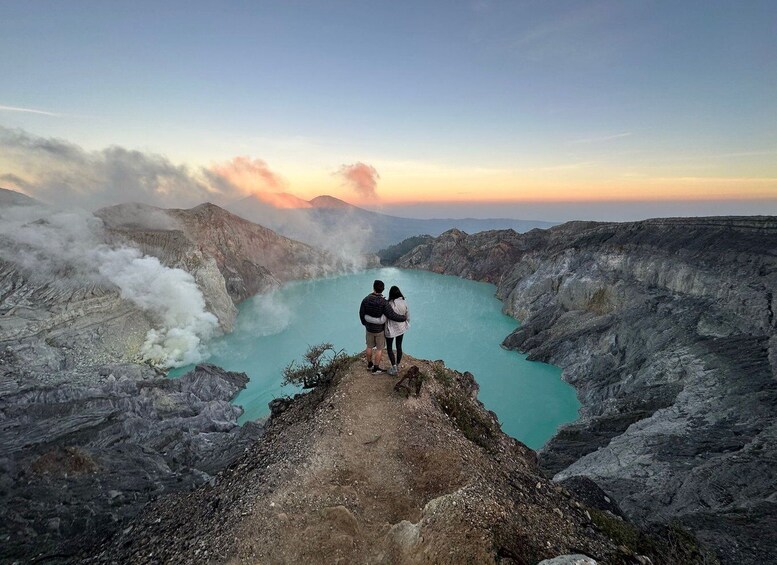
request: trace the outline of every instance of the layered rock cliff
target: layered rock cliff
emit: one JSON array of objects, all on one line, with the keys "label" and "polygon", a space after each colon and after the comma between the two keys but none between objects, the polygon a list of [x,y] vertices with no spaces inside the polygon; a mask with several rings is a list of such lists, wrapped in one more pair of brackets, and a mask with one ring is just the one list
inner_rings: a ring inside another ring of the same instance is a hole
[{"label": "layered rock cliff", "polygon": [[191,209],[164,210],[141,204],[121,204],[96,211],[115,238],[129,242],[145,253],[158,258],[167,266],[181,268],[192,274],[203,292],[210,311],[216,314],[225,329],[230,330],[236,314],[234,305],[253,295],[270,290],[291,280],[319,277],[348,270],[353,265],[323,251],[280,235],[271,230],[243,219],[215,205],[207,203]]},{"label": "layered rock cliff", "polygon": [[625,513],[642,524],[682,522],[730,563],[761,563],[770,561],[777,550],[777,501],[775,497],[777,447],[777,321],[774,316],[773,293],[777,285],[777,217],[667,219],[621,224],[573,223],[520,235],[508,230],[469,235],[453,230],[401,257],[399,267],[418,268],[493,282],[507,312],[521,321],[522,326],[504,340],[505,346],[527,352],[531,358],[562,366],[564,379],[576,387],[582,405],[579,421],[562,428],[540,453],[540,465],[559,480],[578,475],[590,477],[618,500]]}]

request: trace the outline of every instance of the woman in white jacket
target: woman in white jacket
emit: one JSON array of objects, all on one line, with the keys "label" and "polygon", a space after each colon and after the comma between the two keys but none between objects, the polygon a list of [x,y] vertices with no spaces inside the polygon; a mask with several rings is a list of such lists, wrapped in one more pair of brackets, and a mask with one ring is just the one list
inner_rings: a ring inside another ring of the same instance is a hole
[{"label": "woman in white jacket", "polygon": [[[406,317],[406,321],[398,322],[386,318],[385,315],[380,318],[373,318],[369,316],[364,316],[367,321],[373,323],[385,323],[384,334],[385,332],[387,351],[391,366],[388,370],[388,375],[398,375],[398,367],[401,362],[403,353],[402,348],[403,337],[409,326],[410,317],[409,310],[403,295],[397,286],[392,286],[389,291],[388,301],[393,311]],[[396,358],[393,349],[394,341],[396,338]]]}]

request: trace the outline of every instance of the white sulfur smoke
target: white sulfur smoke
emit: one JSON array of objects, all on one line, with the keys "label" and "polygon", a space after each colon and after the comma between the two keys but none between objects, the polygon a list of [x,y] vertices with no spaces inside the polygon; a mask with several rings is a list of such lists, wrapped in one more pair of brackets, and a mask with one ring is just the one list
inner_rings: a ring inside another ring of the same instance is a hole
[{"label": "white sulfur smoke", "polygon": [[239,317],[237,328],[241,334],[260,337],[278,334],[284,330],[292,323],[292,311],[279,294],[278,290],[269,293],[258,295],[252,298],[247,306],[250,310],[251,315]]},{"label": "white sulfur smoke", "polygon": [[102,221],[85,211],[61,211],[39,206],[12,206],[0,209],[0,236],[3,240],[0,250],[0,257],[18,265],[32,278],[60,286],[69,286],[76,282],[96,283],[97,272],[88,253],[100,244],[98,236]]},{"label": "white sulfur smoke", "polygon": [[204,344],[217,332],[218,322],[216,316],[206,311],[204,299],[191,274],[180,269],[169,268],[161,264],[157,258],[143,255],[137,249],[125,247],[116,249],[101,246],[93,251],[100,275],[118,287],[122,297],[132,302],[158,319],[162,327],[148,332],[141,352],[146,360],[160,366],[175,367],[195,363],[208,356]]},{"label": "white sulfur smoke", "polygon": [[198,362],[208,355],[204,345],[218,330],[217,318],[205,310],[205,301],[191,274],[183,270],[162,265],[157,258],[143,255],[139,250],[127,246],[113,247],[106,245],[101,220],[84,211],[58,211],[43,207],[28,207],[12,206],[0,208],[0,258],[18,265],[30,278],[49,285],[70,287],[109,283],[117,287],[121,295],[147,313],[157,326],[148,332],[142,350],[143,359],[162,367],[174,367]]},{"label": "white sulfur smoke", "polygon": [[373,237],[373,230],[369,223],[368,219],[349,209],[334,210],[315,208],[277,208],[269,203],[253,197],[249,197],[227,207],[229,211],[250,221],[268,228],[286,237],[300,241],[329,253],[333,259],[331,272],[358,271],[366,268],[368,248]]}]

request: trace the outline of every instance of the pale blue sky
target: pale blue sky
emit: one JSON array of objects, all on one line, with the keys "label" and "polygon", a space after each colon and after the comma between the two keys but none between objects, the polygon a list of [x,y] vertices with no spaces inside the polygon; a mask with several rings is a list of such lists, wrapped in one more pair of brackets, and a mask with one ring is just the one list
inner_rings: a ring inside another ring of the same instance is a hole
[{"label": "pale blue sky", "polygon": [[[767,190],[777,192],[777,88],[777,2],[657,1],[553,2],[402,2],[123,2],[71,1],[0,2],[0,125],[47,137],[59,137],[93,151],[113,144],[160,153],[178,163],[205,165],[243,154],[262,159],[288,181],[288,190],[310,195],[317,183],[328,188],[324,172],[357,160],[375,164],[385,187],[400,195],[403,185],[424,193],[427,178],[431,199],[440,199],[447,176],[458,176],[457,193],[478,192],[497,199],[512,194],[508,178],[516,178],[516,195],[537,198],[528,186],[552,175],[553,191],[565,183],[596,195],[599,184],[622,182],[628,192],[630,179],[758,179],[759,197]],[[478,170],[489,172],[479,184]]]}]

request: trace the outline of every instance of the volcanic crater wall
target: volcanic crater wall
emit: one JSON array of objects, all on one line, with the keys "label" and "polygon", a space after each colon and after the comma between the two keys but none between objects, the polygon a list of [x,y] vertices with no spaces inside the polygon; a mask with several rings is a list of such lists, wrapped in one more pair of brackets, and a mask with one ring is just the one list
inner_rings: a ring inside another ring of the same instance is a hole
[{"label": "volcanic crater wall", "polygon": [[79,551],[117,528],[154,497],[201,484],[235,458],[263,432],[260,425],[237,426],[242,409],[229,403],[246,384],[248,377],[205,365],[174,381],[146,363],[150,346],[182,365],[194,362],[214,330],[230,331],[237,313],[235,303],[292,279],[319,276],[344,270],[344,266],[322,251],[288,239],[207,203],[191,210],[163,210],[133,203],[100,210],[96,217],[86,212],[54,210],[30,199],[18,203],[15,198],[0,208],[0,516],[0,560],[75,560]]},{"label": "volcanic crater wall", "polygon": [[679,521],[716,549],[724,561],[757,563],[770,560],[777,549],[777,506],[773,487],[777,482],[777,325],[773,311],[773,289],[777,288],[777,219],[771,217],[666,219],[621,224],[574,222],[521,235],[509,230],[468,235],[454,229],[404,255],[396,264],[405,268],[419,268],[495,283],[505,311],[523,322],[504,342],[505,346],[527,352],[531,358],[562,366],[563,378],[575,386],[582,404],[579,421],[561,428],[540,453],[541,465],[558,480],[577,475],[589,476],[615,497],[628,515],[641,523]]}]

